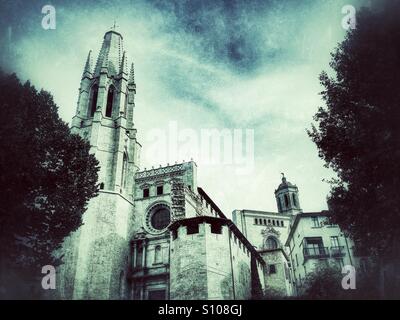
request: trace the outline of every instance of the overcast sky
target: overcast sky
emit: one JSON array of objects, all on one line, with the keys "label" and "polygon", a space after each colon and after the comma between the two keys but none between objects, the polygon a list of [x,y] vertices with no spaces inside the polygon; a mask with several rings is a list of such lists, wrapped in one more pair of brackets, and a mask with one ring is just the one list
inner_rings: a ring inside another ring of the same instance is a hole
[{"label": "overcast sky", "polygon": [[[123,36],[129,62],[134,62],[137,88],[135,118],[139,141],[143,144],[141,168],[164,165],[168,162],[190,160],[189,154],[186,159],[180,154],[153,154],[151,135],[161,129],[168,137],[170,125],[176,125],[178,130],[191,129],[199,137],[202,129],[212,128],[234,130],[254,130],[254,170],[245,173],[238,171],[235,165],[210,165],[196,158],[196,146],[192,145],[189,149],[198,165],[198,182],[228,216],[233,209],[251,209],[276,211],[274,192],[280,181],[282,171],[300,189],[300,204],[305,212],[325,209],[329,185],[322,180],[332,177],[332,173],[324,167],[317,150],[306,132],[318,107],[324,105],[318,93],[322,90],[318,78],[320,72],[329,68],[330,53],[344,36],[342,6],[352,3],[357,9],[361,1],[341,0],[300,1],[294,0],[235,1],[229,0],[187,1],[19,1],[1,1],[1,64],[4,69],[15,72],[23,80],[29,79],[38,88],[44,88],[52,93],[62,118],[69,123],[75,112],[80,80],[88,51],[93,50],[95,62],[104,36],[116,19],[117,29]],[[41,25],[42,15],[41,10],[45,4],[52,4],[56,10],[56,30],[44,30]]]}]

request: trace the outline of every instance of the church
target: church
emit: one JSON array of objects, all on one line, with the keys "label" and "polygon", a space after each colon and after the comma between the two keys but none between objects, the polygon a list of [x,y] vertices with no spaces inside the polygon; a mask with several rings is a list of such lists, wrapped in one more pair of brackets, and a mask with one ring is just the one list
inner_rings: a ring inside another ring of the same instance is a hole
[{"label": "church", "polygon": [[123,36],[115,30],[109,30],[105,35],[96,63],[92,65],[92,52],[88,55],[81,79],[76,112],[71,124],[71,131],[90,141],[92,152],[99,161],[100,169],[98,174],[99,194],[89,202],[87,209],[83,216],[83,225],[65,239],[61,253],[64,262],[57,270],[57,297],[61,299],[132,299],[136,300],[159,299],[194,299],[198,300],[217,299],[257,299],[271,289],[283,296],[295,295],[298,285],[293,268],[294,261],[290,249],[286,244],[294,217],[303,213],[300,207],[298,188],[282,177],[282,182],[275,191],[278,213],[249,210],[233,210],[231,221],[201,186],[197,185],[197,164],[191,161],[145,170],[140,169],[140,152],[142,147],[136,137],[135,120],[135,102],[136,88],[133,64],[128,65],[128,59],[123,44]]}]

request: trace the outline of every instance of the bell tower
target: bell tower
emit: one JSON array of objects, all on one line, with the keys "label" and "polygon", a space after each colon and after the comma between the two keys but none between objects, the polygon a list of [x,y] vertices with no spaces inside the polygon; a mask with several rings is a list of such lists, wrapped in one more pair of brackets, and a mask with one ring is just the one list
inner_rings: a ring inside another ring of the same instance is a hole
[{"label": "bell tower", "polygon": [[134,114],[136,89],[133,63],[128,74],[127,56],[123,46],[123,36],[114,29],[105,33],[96,64],[92,66],[92,53],[89,52],[81,78],[76,113],[72,120],[71,131],[90,141],[91,151],[98,160],[100,169],[98,175],[99,195],[90,200],[82,219],[84,224],[66,240],[63,247],[64,264],[60,266],[58,273],[61,280],[59,288],[61,297],[67,299],[125,299],[128,293],[127,282],[129,259],[129,242],[135,222],[134,209],[134,177],[139,165],[139,154],[141,146],[136,139],[136,131],[133,120]]},{"label": "bell tower", "polygon": [[136,139],[136,131],[134,127],[133,118],[135,103],[136,86],[134,76],[134,68],[132,64],[128,75],[127,55],[123,48],[123,36],[113,29],[105,33],[101,49],[94,67],[92,65],[92,52],[89,52],[81,79],[76,113],[72,121],[72,132],[77,133],[90,141],[91,149],[100,163],[99,181],[100,189],[108,190],[120,193],[132,199],[134,174],[138,169],[140,146]]},{"label": "bell tower", "polygon": [[289,182],[282,172],[282,182],[275,191],[275,195],[277,203],[278,211],[280,213],[284,213],[293,215],[298,213],[302,211],[300,207],[298,192],[298,187]]}]

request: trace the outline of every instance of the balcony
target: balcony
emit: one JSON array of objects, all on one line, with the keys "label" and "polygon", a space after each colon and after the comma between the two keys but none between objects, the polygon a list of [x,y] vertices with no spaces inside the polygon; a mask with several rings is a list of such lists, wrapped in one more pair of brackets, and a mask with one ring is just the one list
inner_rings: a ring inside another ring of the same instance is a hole
[{"label": "balcony", "polygon": [[344,246],[333,246],[330,248],[331,256],[334,257],[341,257],[345,255],[346,254],[344,248]]},{"label": "balcony", "polygon": [[307,247],[303,249],[303,253],[304,257],[305,260],[310,259],[317,259],[328,258],[329,256],[329,252],[327,247]]}]

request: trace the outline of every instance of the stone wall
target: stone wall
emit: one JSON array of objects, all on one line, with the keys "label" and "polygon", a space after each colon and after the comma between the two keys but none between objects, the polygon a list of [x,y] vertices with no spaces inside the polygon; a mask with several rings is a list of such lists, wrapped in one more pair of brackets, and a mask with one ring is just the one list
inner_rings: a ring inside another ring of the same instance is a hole
[{"label": "stone wall", "polygon": [[133,204],[119,194],[105,191],[101,191],[97,197],[90,200],[88,208],[83,217],[83,225],[64,242],[63,250],[66,254],[64,258],[65,263],[59,267],[59,273],[65,279],[60,283],[59,292],[62,297],[68,299],[121,299],[122,289],[126,283],[126,278],[121,278],[121,273],[126,275],[128,264],[130,230],[133,223]]},{"label": "stone wall", "polygon": [[[267,264],[265,270],[265,285],[266,295],[289,296],[292,294],[290,284],[291,286],[290,277],[290,271],[288,266],[288,262],[282,250],[280,249],[273,250],[265,250],[260,253],[263,258]],[[271,270],[273,264],[275,271]]]},{"label": "stone wall", "polygon": [[171,264],[170,287],[171,299],[194,299],[198,300],[211,299],[219,300],[232,299],[252,299],[254,279],[260,279],[259,284],[262,288],[264,283],[263,264],[257,260],[255,270],[256,274],[252,274],[251,260],[257,253],[249,249],[250,243],[244,243],[241,235],[231,229],[229,220],[207,216],[180,220],[170,226],[171,234]]},{"label": "stone wall", "polygon": [[205,300],[208,298],[207,285],[206,251],[205,240],[205,224],[199,224],[199,233],[187,235],[187,226],[182,226],[176,230],[176,238],[172,235],[170,253],[171,258],[170,269],[170,300]]}]

